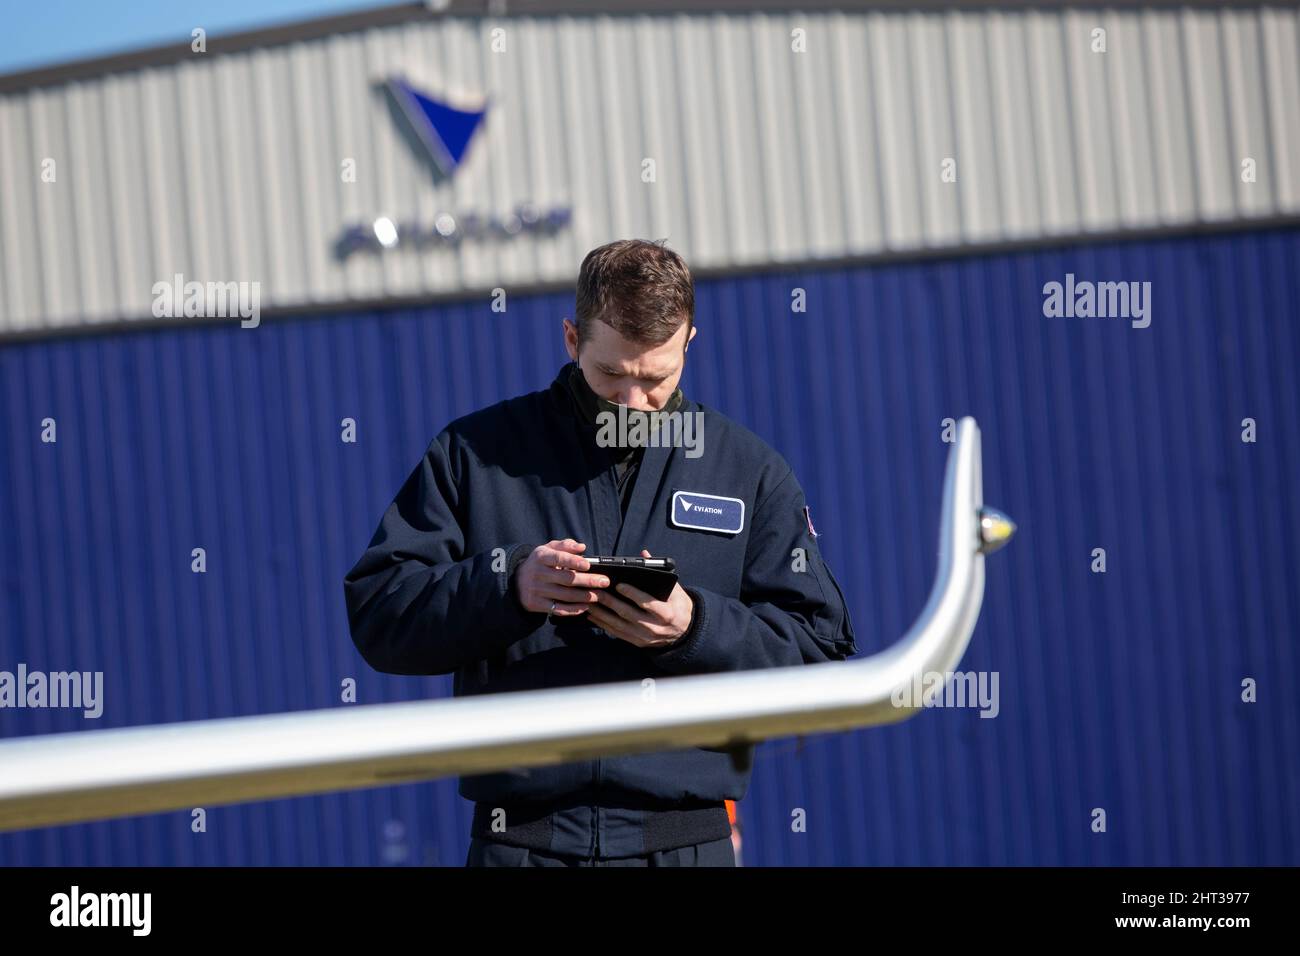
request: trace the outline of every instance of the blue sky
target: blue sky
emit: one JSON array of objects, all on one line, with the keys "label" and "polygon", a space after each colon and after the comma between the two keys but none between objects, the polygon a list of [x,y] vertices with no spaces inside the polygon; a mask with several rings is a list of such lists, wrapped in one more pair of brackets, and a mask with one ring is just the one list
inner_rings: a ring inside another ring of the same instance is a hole
[{"label": "blue sky", "polygon": [[33,67],[98,56],[167,43],[189,42],[194,27],[206,28],[209,38],[258,27],[395,4],[399,0],[14,0],[5,4],[4,26],[0,30],[0,73],[9,73]]}]

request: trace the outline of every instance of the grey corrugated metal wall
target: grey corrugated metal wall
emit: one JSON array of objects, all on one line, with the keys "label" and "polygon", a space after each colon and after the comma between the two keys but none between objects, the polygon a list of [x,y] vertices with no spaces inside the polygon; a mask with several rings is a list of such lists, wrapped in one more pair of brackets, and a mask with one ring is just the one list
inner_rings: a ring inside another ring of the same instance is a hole
[{"label": "grey corrugated metal wall", "polygon": [[[615,236],[666,236],[700,270],[1298,214],[1300,206],[1300,79],[1296,9],[1255,7],[1244,9],[822,12],[495,18],[443,17],[0,94],[0,334],[150,316],[153,284],[179,273],[197,281],[260,281],[264,308],[567,282],[585,251]],[[553,238],[335,261],[332,246],[345,223],[414,214],[427,223],[438,210],[505,212],[522,200],[574,206],[574,227]],[[375,83],[396,70],[436,94],[493,98],[487,123],[462,170],[440,184],[402,138]],[[1257,161],[1257,182],[1243,183],[1239,166],[1248,157]],[[641,181],[644,157],[657,163],[657,182]],[[341,163],[356,160],[357,182],[342,182]],[[40,179],[45,159],[56,159],[56,183]],[[947,157],[957,160],[955,184],[940,178]],[[1106,30],[1106,53],[1092,52],[1095,28]],[[505,52],[490,52],[496,27],[504,27]],[[801,29],[807,52],[791,51]]]},{"label": "grey corrugated metal wall", "polygon": [[[982,720],[974,710],[932,710],[901,726],[762,746],[750,796],[741,804],[748,863],[993,864],[1300,864],[1300,702],[1292,690],[1300,609],[1295,568],[1300,565],[1300,386],[1300,230],[1294,229],[713,280],[698,284],[700,327],[684,387],[758,431],[788,457],[802,480],[867,653],[897,638],[923,604],[933,569],[945,417],[974,413],[985,430],[985,494],[1021,522],[1019,539],[989,563],[986,607],[963,668],[1000,672],[1000,716]],[[252,331],[212,325],[7,346],[0,357],[0,660],[48,670],[104,670],[107,726],[339,706],[340,681],[355,676],[362,703],[446,694],[449,680],[377,676],[365,667],[348,640],[340,583],[402,479],[446,421],[498,398],[547,384],[563,358],[556,325],[572,303],[569,294],[513,299],[506,315],[479,303],[286,321]],[[209,811],[207,833],[191,834],[187,813],[0,836],[0,863],[463,863],[469,808],[445,782]],[[1125,319],[1044,319],[1042,285],[1071,273],[1096,279],[1152,281],[1152,326],[1134,330]],[[0,736],[84,729],[88,723],[65,711],[0,710]],[[339,441],[341,418],[357,419],[359,444]],[[808,313],[790,314],[791,288],[807,289]],[[191,548],[207,548],[208,573],[191,573]],[[40,443],[42,418],[57,419],[58,443]],[[1241,702],[1241,680],[1259,680],[1258,703]],[[1096,547],[1107,549],[1108,573],[1089,572]],[[1257,443],[1239,440],[1244,417],[1258,421]],[[1092,809],[1107,810],[1108,832],[1091,833]],[[807,832],[790,832],[795,808],[807,811]]]}]

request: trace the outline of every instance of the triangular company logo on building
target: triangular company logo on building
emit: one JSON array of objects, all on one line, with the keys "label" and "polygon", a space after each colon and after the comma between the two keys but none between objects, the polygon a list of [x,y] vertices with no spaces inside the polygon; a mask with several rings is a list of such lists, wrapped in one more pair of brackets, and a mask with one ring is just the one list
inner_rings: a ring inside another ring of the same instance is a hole
[{"label": "triangular company logo on building", "polygon": [[[526,236],[549,237],[570,226],[573,208],[563,203],[541,206],[530,199],[517,201],[508,210],[460,209],[437,209],[432,216],[388,211],[346,224],[334,242],[335,255],[343,262],[356,252],[378,253],[400,248],[417,251],[457,247],[463,242],[513,240]],[[434,168],[435,188],[445,187],[446,183],[467,159],[471,145],[483,123],[493,97],[484,95],[479,109],[462,109],[415,87],[399,74],[391,74],[373,86],[385,90],[400,113],[399,127],[418,154],[422,152]]]},{"label": "triangular company logo on building", "polygon": [[487,101],[480,110],[461,110],[418,90],[401,76],[391,76],[384,83],[436,167],[445,175],[450,176],[461,164],[472,140],[484,120],[487,110]]}]

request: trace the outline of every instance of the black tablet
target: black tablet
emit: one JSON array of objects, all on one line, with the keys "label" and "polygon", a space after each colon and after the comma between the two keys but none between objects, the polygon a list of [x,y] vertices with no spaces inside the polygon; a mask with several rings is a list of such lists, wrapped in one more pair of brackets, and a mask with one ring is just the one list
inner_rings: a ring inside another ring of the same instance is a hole
[{"label": "black tablet", "polygon": [[623,582],[651,595],[658,600],[667,600],[672,593],[678,581],[673,558],[655,558],[604,556],[594,556],[585,558],[592,564],[588,573],[605,575],[611,580],[610,590]]}]

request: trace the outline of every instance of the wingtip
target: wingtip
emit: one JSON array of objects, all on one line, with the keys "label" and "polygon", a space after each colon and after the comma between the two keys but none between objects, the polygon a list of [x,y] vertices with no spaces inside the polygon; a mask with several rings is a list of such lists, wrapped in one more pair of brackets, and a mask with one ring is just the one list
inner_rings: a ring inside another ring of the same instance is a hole
[{"label": "wingtip", "polygon": [[1018,527],[1009,517],[996,509],[987,506],[980,509],[979,516],[979,527],[981,542],[980,551],[984,554],[990,554],[1004,547],[1016,533]]}]

